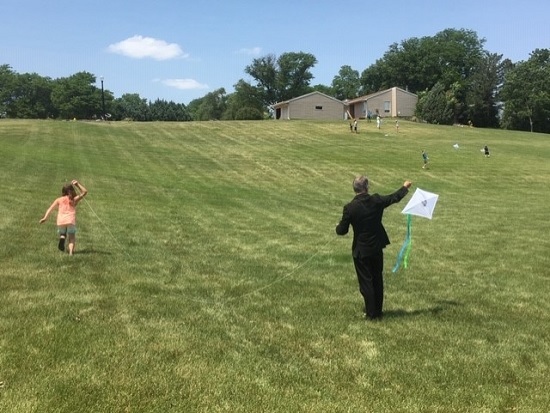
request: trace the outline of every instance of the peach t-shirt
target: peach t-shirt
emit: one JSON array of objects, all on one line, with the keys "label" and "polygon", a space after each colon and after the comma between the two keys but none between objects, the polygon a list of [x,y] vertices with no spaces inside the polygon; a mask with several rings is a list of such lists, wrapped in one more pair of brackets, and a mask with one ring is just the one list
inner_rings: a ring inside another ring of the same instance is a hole
[{"label": "peach t-shirt", "polygon": [[76,215],[75,202],[70,200],[69,196],[63,196],[57,199],[58,204],[57,225],[59,226],[72,225],[76,225]]}]

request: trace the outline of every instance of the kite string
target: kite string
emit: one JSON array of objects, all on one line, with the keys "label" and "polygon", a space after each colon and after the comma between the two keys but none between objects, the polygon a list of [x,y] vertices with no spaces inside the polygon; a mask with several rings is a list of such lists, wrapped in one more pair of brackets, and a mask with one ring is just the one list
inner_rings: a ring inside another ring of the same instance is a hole
[{"label": "kite string", "polygon": [[[319,255],[324,248],[335,238],[331,237],[326,243],[319,248],[317,252],[308,257],[305,261],[297,265],[288,273],[263,286],[243,294],[239,296],[231,297],[227,298],[226,301],[236,300],[250,295],[255,294],[260,291],[264,290],[285,279],[290,277],[309,262]],[[122,246],[118,241],[114,235],[109,229],[107,225],[103,222],[87,200],[83,198],[85,202],[93,214],[101,223],[113,239],[119,248],[127,255],[132,258],[128,252]],[[202,299],[200,300],[194,300],[202,303],[207,300]]]},{"label": "kite string", "polygon": [[230,298],[227,300],[233,300],[251,295],[268,288],[277,283],[293,275],[297,271],[318,255],[320,254],[322,249],[323,249],[335,238],[331,237],[323,246],[318,249],[318,251],[313,254],[308,258],[300,264],[296,266],[288,273],[276,279],[270,283],[256,289],[247,293],[242,294],[242,295]]},{"label": "kite string", "polygon": [[128,257],[132,258],[131,256],[123,246],[122,246],[114,235],[109,228],[101,219],[92,207],[90,203],[88,202],[86,198],[83,198],[83,199],[90,210],[96,218],[103,226],[107,231],[116,244]]}]

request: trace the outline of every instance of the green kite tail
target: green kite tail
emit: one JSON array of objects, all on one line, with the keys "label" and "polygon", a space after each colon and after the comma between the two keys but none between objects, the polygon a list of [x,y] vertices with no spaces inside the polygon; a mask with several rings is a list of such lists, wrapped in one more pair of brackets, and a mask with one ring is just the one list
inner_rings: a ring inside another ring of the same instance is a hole
[{"label": "green kite tail", "polygon": [[411,215],[408,215],[409,238],[409,242],[404,256],[403,263],[404,268],[407,268],[408,266],[409,255],[412,247],[412,227],[411,223],[412,223]]},{"label": "green kite tail", "polygon": [[404,260],[404,268],[407,268],[408,263],[408,259],[412,244],[412,216],[409,214],[407,214],[407,232],[405,240],[402,247],[400,251],[395,265],[392,271],[394,273],[398,270],[402,260]]}]

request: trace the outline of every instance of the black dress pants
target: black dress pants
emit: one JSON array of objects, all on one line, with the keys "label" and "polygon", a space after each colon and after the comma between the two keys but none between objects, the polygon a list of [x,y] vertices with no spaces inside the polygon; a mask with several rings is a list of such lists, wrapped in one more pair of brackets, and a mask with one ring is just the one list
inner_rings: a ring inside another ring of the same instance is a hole
[{"label": "black dress pants", "polygon": [[364,299],[367,318],[372,319],[378,319],[382,317],[382,312],[384,295],[383,276],[383,251],[382,250],[372,255],[354,257],[354,263],[358,279],[360,292]]}]

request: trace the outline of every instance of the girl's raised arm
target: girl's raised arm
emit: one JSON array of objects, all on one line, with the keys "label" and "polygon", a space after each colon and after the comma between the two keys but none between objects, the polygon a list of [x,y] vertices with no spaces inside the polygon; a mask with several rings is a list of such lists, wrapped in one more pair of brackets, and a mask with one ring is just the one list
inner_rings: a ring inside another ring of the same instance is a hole
[{"label": "girl's raised arm", "polygon": [[76,196],[74,200],[75,202],[79,202],[88,192],[86,188],[80,183],[76,180],[72,180],[72,185],[78,188],[80,192],[80,194]]}]

